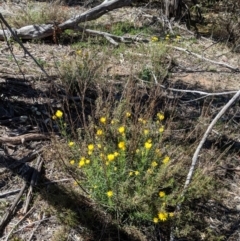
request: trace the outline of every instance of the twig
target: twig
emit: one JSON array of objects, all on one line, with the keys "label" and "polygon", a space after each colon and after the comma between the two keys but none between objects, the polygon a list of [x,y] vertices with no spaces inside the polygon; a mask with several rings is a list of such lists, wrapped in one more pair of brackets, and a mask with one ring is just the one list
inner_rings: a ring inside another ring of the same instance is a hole
[{"label": "twig", "polygon": [[167,47],[171,47],[172,48],[186,53],[194,56],[198,58],[214,64],[222,66],[230,69],[234,71],[238,72],[240,71],[238,67],[235,67],[230,65],[223,62],[219,62],[206,58],[201,55],[195,53],[183,48],[173,46],[169,45],[167,45]]},{"label": "twig", "polygon": [[11,195],[16,193],[22,190],[20,189],[15,189],[17,190],[8,191],[4,193],[0,193],[0,198],[4,198],[3,197]]},{"label": "twig", "polygon": [[11,207],[7,210],[6,211],[2,218],[0,222],[0,233],[2,232],[5,227],[8,220],[13,213],[15,208],[16,208],[17,205],[25,190],[27,186],[27,184],[24,180],[24,185],[22,187],[20,192],[13,203]]},{"label": "twig", "polygon": [[[208,136],[211,131],[216,123],[221,117],[228,109],[240,96],[240,89],[228,102],[221,110],[212,121],[208,127],[195,152],[193,156],[191,166],[188,173],[184,186],[183,190],[181,194],[181,197],[185,197],[184,196],[187,190],[193,175],[194,171],[198,158],[200,151]],[[174,229],[173,227],[170,236],[170,241],[174,241],[175,240],[174,235]],[[179,212],[181,209],[181,204],[183,203],[179,203],[176,208],[175,212]]]},{"label": "twig", "polygon": [[[49,76],[42,66],[41,66],[31,53],[27,50],[20,40],[18,36],[12,29],[5,19],[4,18],[2,14],[0,12],[0,18],[5,25],[8,29],[11,34],[18,43],[22,48],[26,54],[28,54],[30,58],[34,59],[33,60],[36,64],[47,77],[48,79],[49,77]],[[6,32],[4,31],[3,31],[4,33]]]},{"label": "twig", "polygon": [[240,96],[240,89],[228,102],[221,110],[217,115],[212,121],[208,127],[196,150],[194,154],[192,159],[192,163],[186,179],[183,190],[182,195],[183,196],[187,190],[188,187],[192,178],[193,174],[197,161],[199,153],[209,134],[213,128],[216,123],[221,117],[228,109]]},{"label": "twig", "polygon": [[24,216],[24,217],[19,220],[13,227],[8,234],[5,239],[5,241],[7,241],[13,232],[16,227],[31,213],[35,207],[32,207]]},{"label": "twig", "polygon": [[26,200],[26,204],[23,210],[23,213],[26,213],[31,199],[33,190],[33,185],[34,187],[37,183],[38,176],[41,170],[43,162],[41,159],[41,156],[38,156],[37,160],[36,169],[34,169],[30,183],[30,185]]},{"label": "twig", "polygon": [[28,134],[12,137],[0,137],[0,143],[5,143],[9,142],[7,143],[17,144],[21,144],[27,141],[36,140],[45,140],[50,138],[46,135],[42,134],[32,133],[33,134]]},{"label": "twig", "polygon": [[27,241],[31,241],[32,238],[35,232],[38,228],[42,222],[46,220],[45,215],[45,213],[43,219],[39,220],[39,221],[36,226],[32,231],[30,236]]}]

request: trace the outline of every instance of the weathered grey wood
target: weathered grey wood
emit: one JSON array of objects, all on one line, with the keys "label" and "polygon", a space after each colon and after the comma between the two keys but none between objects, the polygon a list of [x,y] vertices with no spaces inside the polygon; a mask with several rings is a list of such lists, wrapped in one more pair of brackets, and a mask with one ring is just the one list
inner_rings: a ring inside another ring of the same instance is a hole
[{"label": "weathered grey wood", "polygon": [[[72,29],[76,28],[79,23],[94,20],[100,17],[108,12],[113,10],[119,8],[130,5],[130,3],[133,1],[129,0],[113,0],[109,1],[105,1],[101,4],[95,7],[64,22],[58,25],[51,24],[31,25],[23,27],[19,29],[12,29],[15,35],[16,34],[19,38],[24,39],[40,39],[51,36],[54,34],[54,28],[58,28],[57,29],[62,31],[68,29]],[[8,28],[7,30],[0,30],[0,40],[4,40],[6,35],[7,38],[10,38],[12,35]]]}]

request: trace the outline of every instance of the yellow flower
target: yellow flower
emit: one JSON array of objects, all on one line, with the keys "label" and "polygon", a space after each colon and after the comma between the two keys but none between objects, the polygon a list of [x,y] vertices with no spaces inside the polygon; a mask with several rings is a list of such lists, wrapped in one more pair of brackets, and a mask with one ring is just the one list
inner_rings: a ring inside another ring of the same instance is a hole
[{"label": "yellow flower", "polygon": [[126,112],[126,116],[127,118],[131,116],[131,113],[130,112]]},{"label": "yellow flower", "polygon": [[125,130],[125,128],[126,127],[122,126],[118,128],[118,130],[120,134],[124,134]]},{"label": "yellow flower", "polygon": [[119,154],[118,152],[114,152],[114,156],[116,157],[120,155]]},{"label": "yellow flower", "polygon": [[146,124],[146,120],[145,120],[142,118],[138,118],[138,121],[141,123]]},{"label": "yellow flower", "polygon": [[52,117],[53,120],[56,120],[57,118],[56,114],[55,116],[54,114]]},{"label": "yellow flower", "polygon": [[102,147],[102,145],[101,144],[97,144],[97,146],[100,150]]},{"label": "yellow flower", "polygon": [[108,153],[107,158],[109,161],[113,161],[115,159],[115,155],[113,154],[109,154]]},{"label": "yellow flower", "polygon": [[75,146],[75,143],[71,141],[68,143],[69,148],[70,146],[71,148],[74,144]]},{"label": "yellow flower", "polygon": [[86,164],[90,164],[90,160],[88,159],[84,162],[86,162]]},{"label": "yellow flower", "polygon": [[153,217],[153,222],[156,223],[160,222],[159,221],[159,220],[156,216],[154,219]]},{"label": "yellow flower", "polygon": [[118,143],[118,147],[123,150],[127,149],[125,147],[125,143],[126,142],[122,141]]},{"label": "yellow flower", "polygon": [[133,175],[133,171],[130,171],[129,174],[129,176],[132,176]]},{"label": "yellow flower", "polygon": [[140,172],[139,171],[135,171],[135,174],[136,176],[140,174]]},{"label": "yellow flower", "polygon": [[106,124],[106,117],[102,117],[101,116],[100,121],[102,124]]},{"label": "yellow flower", "polygon": [[94,145],[93,144],[89,144],[88,147],[88,151],[91,152],[94,150]]},{"label": "yellow flower", "polygon": [[69,164],[70,163],[72,165],[76,164],[75,163],[75,161],[74,160],[70,160]]},{"label": "yellow flower", "polygon": [[153,161],[151,164],[152,167],[155,167],[159,164],[155,161]]},{"label": "yellow flower", "polygon": [[149,134],[149,130],[148,129],[144,129],[144,135],[148,135]]},{"label": "yellow flower", "polygon": [[60,110],[57,110],[55,114],[56,117],[58,118],[62,118],[63,114],[64,113]]},{"label": "yellow flower", "polygon": [[166,156],[165,157],[162,162],[164,163],[162,164],[167,164],[169,162],[170,158],[171,157]]},{"label": "yellow flower", "polygon": [[152,174],[153,173],[152,169],[148,169],[147,172],[148,174]]},{"label": "yellow flower", "polygon": [[164,132],[164,126],[162,126],[159,128],[159,132],[162,133]]},{"label": "yellow flower", "polygon": [[160,121],[162,121],[164,119],[164,115],[161,113],[157,113],[157,116]]},{"label": "yellow flower", "polygon": [[99,136],[103,135],[103,130],[99,129],[98,128],[96,135]]},{"label": "yellow flower", "polygon": [[174,212],[169,212],[169,217],[174,217]]},{"label": "yellow flower", "polygon": [[109,198],[111,198],[113,195],[113,191],[109,190],[111,191],[109,191],[106,193]]},{"label": "yellow flower", "polygon": [[148,139],[147,142],[150,143],[153,141],[150,139]]},{"label": "yellow flower", "polygon": [[159,197],[163,198],[163,197],[167,196],[166,195],[164,191],[160,191],[159,193]]},{"label": "yellow flower", "polygon": [[140,150],[138,149],[136,149],[136,154],[140,152]]},{"label": "yellow flower", "polygon": [[159,220],[162,221],[166,221],[168,217],[168,216],[167,212],[159,212],[158,215]]},{"label": "yellow flower", "polygon": [[152,43],[153,42],[157,42],[159,40],[158,37],[154,36],[151,38]]},{"label": "yellow flower", "polygon": [[145,143],[145,147],[146,149],[150,149],[152,147],[152,143],[146,142]]},{"label": "yellow flower", "polygon": [[84,166],[85,164],[85,159],[86,158],[82,157],[79,162],[78,165],[80,168]]}]

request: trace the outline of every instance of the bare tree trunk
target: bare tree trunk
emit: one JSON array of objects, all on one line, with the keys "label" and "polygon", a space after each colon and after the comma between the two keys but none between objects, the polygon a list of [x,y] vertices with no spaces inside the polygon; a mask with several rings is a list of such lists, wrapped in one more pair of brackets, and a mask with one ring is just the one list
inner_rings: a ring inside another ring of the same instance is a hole
[{"label": "bare tree trunk", "polygon": [[168,19],[174,18],[176,20],[181,18],[182,6],[182,0],[165,0],[165,13]]}]

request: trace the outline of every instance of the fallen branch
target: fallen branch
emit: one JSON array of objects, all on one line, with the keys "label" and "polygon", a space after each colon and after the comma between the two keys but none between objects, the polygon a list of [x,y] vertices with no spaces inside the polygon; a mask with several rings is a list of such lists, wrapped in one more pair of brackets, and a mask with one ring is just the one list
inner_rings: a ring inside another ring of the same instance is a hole
[{"label": "fallen branch", "polygon": [[25,207],[24,206],[23,212],[24,214],[27,213],[27,212],[32,195],[33,189],[33,188],[37,183],[38,178],[39,174],[41,171],[42,166],[43,162],[41,159],[41,156],[38,156],[37,161],[36,167],[33,172],[32,175],[31,179],[30,184],[29,190],[27,195]]},{"label": "fallen branch", "polygon": [[[122,7],[129,6],[132,1],[130,0],[110,0],[112,1],[105,2],[91,9],[86,11],[83,13],[71,18],[68,20],[58,25],[54,24],[47,24],[31,25],[25,26],[19,29],[8,28],[8,30],[0,30],[0,40],[5,40],[5,34],[9,38],[16,36],[22,39],[40,39],[55,35],[56,29],[58,33],[59,32],[69,29],[73,29],[77,28],[79,23],[94,20],[111,11]],[[3,17],[0,18],[3,19]]]},{"label": "fallen branch", "polygon": [[192,159],[192,163],[186,179],[183,190],[182,195],[183,196],[186,192],[192,178],[193,174],[197,161],[199,154],[200,151],[207,138],[209,134],[212,130],[214,126],[217,122],[228,109],[240,96],[240,89],[228,102],[221,110],[217,115],[212,121],[208,127],[196,150],[194,154]]},{"label": "fallen branch", "polygon": [[169,45],[167,45],[167,46],[177,50],[180,51],[184,52],[190,55],[192,55],[198,58],[211,63],[222,66],[223,67],[225,67],[234,71],[239,72],[240,70],[238,67],[235,67],[228,64],[222,62],[218,62],[204,57],[201,55],[195,53],[183,48],[173,46]]},{"label": "fallen branch", "polygon": [[15,200],[12,205],[9,209],[7,209],[0,222],[0,233],[2,232],[6,225],[10,217],[13,213],[17,205],[25,190],[27,186],[26,180],[25,182],[24,180],[24,184],[21,189],[21,190],[15,199]]},{"label": "fallen branch", "polygon": [[35,207],[32,207],[20,220],[16,223],[7,235],[5,239],[5,241],[8,241],[9,238],[18,225],[25,219],[26,219],[27,216],[33,211]]},{"label": "fallen branch", "polygon": [[49,136],[43,134],[39,134],[33,133],[32,134],[28,134],[12,137],[0,137],[0,143],[8,143],[17,144],[21,144],[27,141],[45,140],[49,139]]}]

